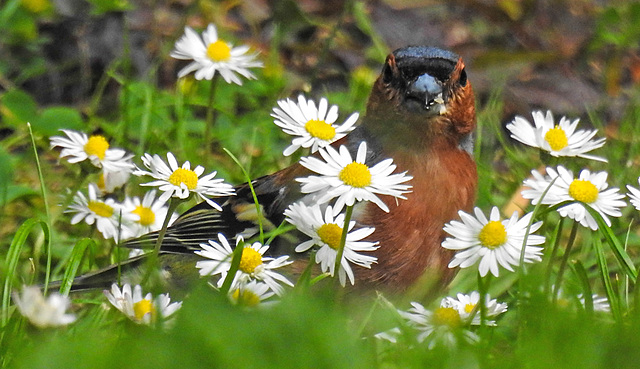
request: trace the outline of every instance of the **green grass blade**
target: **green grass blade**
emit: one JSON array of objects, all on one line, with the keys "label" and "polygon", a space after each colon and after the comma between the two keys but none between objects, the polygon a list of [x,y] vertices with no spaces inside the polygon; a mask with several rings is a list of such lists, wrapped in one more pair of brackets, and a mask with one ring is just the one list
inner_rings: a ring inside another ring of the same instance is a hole
[{"label": "green grass blade", "polygon": [[245,242],[241,240],[237,245],[232,254],[231,264],[224,281],[222,286],[220,290],[224,296],[228,295],[233,283],[235,276],[239,269],[240,263],[242,258],[243,250],[245,246]]},{"label": "green grass blade", "polygon": [[584,307],[588,314],[593,314],[593,305],[592,290],[589,282],[589,278],[585,269],[582,263],[578,260],[573,260],[569,265],[572,270],[580,282],[582,293],[584,297]]},{"label": "green grass blade", "polygon": [[77,242],[73,249],[70,257],[69,262],[61,282],[60,294],[64,295],[68,295],[78,270],[81,263],[87,247],[92,245],[95,246],[95,241],[88,238],[84,238]]},{"label": "green grass blade", "polygon": [[594,218],[596,220],[600,232],[610,246],[624,273],[629,276],[633,280],[637,280],[638,274],[633,262],[623,246],[611,229],[605,222],[601,215],[595,210],[588,206],[584,206]]},{"label": "green grass blade", "polygon": [[18,229],[12,241],[6,256],[4,269],[5,277],[2,298],[2,308],[1,319],[2,327],[6,326],[8,319],[8,312],[15,275],[20,256],[23,246],[33,227],[39,224],[47,235],[48,231],[48,226],[43,221],[32,218],[24,222]]},{"label": "green grass blade", "polygon": [[600,238],[596,236],[593,239],[594,248],[596,252],[597,260],[599,266],[600,274],[609,302],[612,314],[617,322],[622,322],[622,316],[619,303],[618,296],[614,288],[610,277],[606,259]]},{"label": "green grass blade", "polygon": [[40,186],[41,196],[42,196],[46,217],[46,223],[42,229],[46,228],[45,233],[45,252],[47,256],[47,260],[45,274],[45,293],[46,293],[50,277],[51,271],[52,256],[51,253],[51,227],[49,226],[51,223],[51,217],[47,197],[47,193],[44,182],[44,176],[43,176],[40,162],[34,137],[30,123],[27,123],[27,125],[34,153],[34,157],[36,164]]},{"label": "green grass blade", "polygon": [[259,228],[260,241],[263,245],[264,243],[263,215],[261,209],[251,178],[249,174],[236,157],[227,149],[223,147],[223,149],[240,168],[244,175],[251,192],[256,208],[258,224]]}]

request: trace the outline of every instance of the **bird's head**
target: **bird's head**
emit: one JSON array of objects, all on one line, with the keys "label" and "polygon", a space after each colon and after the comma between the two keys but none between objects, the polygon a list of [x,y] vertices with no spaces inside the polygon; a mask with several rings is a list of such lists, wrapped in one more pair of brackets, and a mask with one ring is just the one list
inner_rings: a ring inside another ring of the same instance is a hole
[{"label": "bird's head", "polygon": [[433,47],[412,46],[396,50],[388,56],[381,73],[374,85],[367,107],[367,115],[374,123],[373,130],[388,132],[398,130],[400,134],[417,134],[421,142],[431,137],[443,136],[459,139],[469,134],[475,127],[475,108],[473,91],[465,70],[465,65],[459,56],[449,51]]}]

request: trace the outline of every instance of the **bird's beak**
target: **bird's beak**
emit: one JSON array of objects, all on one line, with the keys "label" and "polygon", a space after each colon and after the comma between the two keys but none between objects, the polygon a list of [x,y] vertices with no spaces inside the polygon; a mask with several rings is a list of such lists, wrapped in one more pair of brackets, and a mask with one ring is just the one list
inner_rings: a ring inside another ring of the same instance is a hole
[{"label": "bird's beak", "polygon": [[419,102],[422,109],[440,115],[444,114],[446,111],[445,101],[443,95],[442,83],[432,76],[428,74],[423,74],[415,79],[412,83],[409,84],[406,95],[407,99]]}]

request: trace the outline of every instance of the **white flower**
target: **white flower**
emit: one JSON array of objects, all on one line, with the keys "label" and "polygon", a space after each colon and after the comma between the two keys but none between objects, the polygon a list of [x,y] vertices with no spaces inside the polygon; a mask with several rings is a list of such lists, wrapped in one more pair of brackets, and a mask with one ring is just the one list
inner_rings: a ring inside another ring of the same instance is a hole
[{"label": "white flower", "polygon": [[[169,208],[165,206],[166,202],[155,198],[156,194],[156,190],[151,190],[145,194],[142,200],[138,197],[126,197],[123,205],[124,211],[130,214],[133,221],[133,227],[131,227],[133,231],[132,237],[136,237],[150,232],[159,230],[162,226]],[[177,218],[177,214],[173,213],[169,225]]]},{"label": "white flower", "polygon": [[110,148],[106,138],[100,135],[93,135],[89,137],[84,133],[70,130],[60,130],[67,135],[67,137],[55,136],[50,138],[51,148],[56,147],[62,147],[60,158],[69,156],[68,162],[73,163],[77,163],[89,159],[94,166],[101,168],[109,172],[131,171],[134,167],[131,161],[133,155],[127,154],[125,150],[114,148]]},{"label": "white flower", "polygon": [[134,232],[127,227],[131,220],[131,215],[124,211],[121,205],[117,203],[111,197],[101,201],[97,196],[98,190],[96,184],[89,184],[88,189],[88,198],[79,190],[74,196],[74,201],[65,212],[70,213],[76,213],[71,220],[71,224],[76,224],[83,220],[90,225],[96,224],[97,229],[102,233],[105,239],[113,238],[117,242],[130,236]]},{"label": "white flower", "polygon": [[409,325],[418,331],[417,342],[429,342],[429,349],[441,344],[450,347],[456,346],[456,332],[460,332],[467,342],[474,343],[478,341],[479,337],[472,332],[463,328],[464,322],[457,309],[447,305],[446,299],[443,299],[440,306],[433,311],[429,311],[420,304],[416,302],[411,302],[412,308],[406,311],[398,310],[399,314],[405,319]]},{"label": "white flower", "polygon": [[[532,199],[532,204],[556,205],[566,201],[572,202],[556,209],[562,217],[568,217],[593,230],[597,230],[598,226],[596,221],[587,210],[587,206],[597,211],[602,217],[608,226],[612,226],[608,216],[621,217],[620,208],[626,206],[623,194],[619,194],[617,188],[608,188],[607,179],[608,174],[604,171],[592,174],[589,170],[585,169],[580,172],[579,178],[574,179],[573,174],[562,166],[556,168],[546,167],[547,177],[534,170],[532,171],[533,179],[526,179],[523,184],[531,189],[522,190],[522,196],[527,199]],[[543,193],[549,187],[548,193],[541,199]],[[551,181],[554,181],[550,188]]]},{"label": "white flower", "polygon": [[[304,252],[316,245],[321,246],[315,255],[316,263],[320,263],[322,272],[329,272],[333,277],[335,273],[335,265],[345,219],[345,214],[333,215],[332,207],[328,205],[323,216],[319,205],[307,206],[302,203],[298,202],[289,206],[284,213],[288,222],[296,226],[298,230],[309,236],[311,240],[305,241],[296,247],[295,252]],[[361,228],[354,230],[356,222],[350,221],[348,231],[338,274],[340,282],[344,287],[346,283],[346,277],[348,276],[350,283],[354,284],[354,274],[351,268],[350,263],[367,268],[371,268],[371,264],[377,261],[376,257],[356,253],[362,251],[374,251],[379,247],[377,242],[360,241],[374,233],[375,228]]]},{"label": "white flower", "polygon": [[133,164],[131,167],[125,170],[125,169],[113,172],[108,170],[104,169],[100,175],[100,178],[97,184],[101,192],[106,193],[113,193],[116,189],[121,187],[125,185],[128,181],[132,172],[135,167]]},{"label": "white flower", "polygon": [[[463,321],[467,321],[472,325],[481,325],[481,320],[480,307],[477,306],[480,299],[480,293],[474,290],[469,296],[461,293],[457,293],[457,299],[452,297],[446,297],[444,300],[443,305],[450,306],[456,309],[460,315]],[[498,303],[496,299],[490,299],[490,295],[486,295],[486,318],[492,318],[507,311],[507,303]],[[492,326],[496,325],[494,320],[486,320],[485,324]],[[471,320],[471,313],[475,312]]]},{"label": "white flower", "polygon": [[187,198],[192,192],[197,194],[211,206],[219,211],[223,209],[207,196],[226,196],[235,194],[232,186],[223,182],[223,179],[214,179],[217,172],[213,172],[200,178],[205,169],[199,165],[192,170],[189,160],[180,167],[171,151],[167,155],[169,165],[168,167],[159,155],[155,155],[145,154],[142,158],[145,167],[151,170],[150,172],[142,170],[138,168],[133,174],[138,176],[149,175],[157,180],[140,185],[145,186],[158,186],[160,191],[164,192],[159,199],[166,202],[171,196],[183,199]]},{"label": "white flower", "polygon": [[263,302],[264,301],[275,295],[267,284],[256,280],[252,280],[245,284],[241,284],[231,291],[229,297],[234,304],[249,307],[260,305],[266,305],[275,301]]},{"label": "white flower", "polygon": [[299,95],[297,104],[292,100],[289,99],[277,101],[279,107],[273,108],[273,113],[270,115],[275,118],[274,123],[283,129],[284,132],[293,136],[300,136],[292,139],[292,144],[284,150],[283,155],[288,156],[295,152],[299,147],[307,148],[311,147],[311,153],[316,152],[320,148],[340,139],[353,130],[360,114],[354,113],[341,125],[334,124],[338,117],[338,107],[334,104],[328,110],[328,103],[326,98],[321,98],[317,108],[314,101],[305,99],[305,96]]},{"label": "white flower", "polygon": [[[484,277],[489,271],[495,276],[499,276],[499,265],[512,272],[512,266],[519,265],[521,252],[527,227],[532,217],[532,212],[519,219],[516,211],[509,219],[501,220],[498,208],[493,206],[490,215],[490,219],[486,218],[482,211],[477,206],[474,210],[475,217],[462,211],[458,213],[462,221],[452,221],[444,226],[444,231],[450,234],[454,238],[448,238],[441,244],[444,248],[458,251],[448,266],[452,268],[458,266],[465,268],[472,266],[479,261],[479,274]],[[529,263],[541,261],[541,247],[531,246],[543,244],[546,239],[542,236],[531,234],[541,228],[542,222],[536,222],[531,225],[524,253],[524,262]]]},{"label": "white flower", "polygon": [[[633,187],[629,185],[627,185],[627,190],[628,188],[629,192],[627,195],[629,198],[631,203],[636,209],[640,211],[640,190]],[[638,178],[638,182],[640,183],[640,178]]]},{"label": "white flower", "polygon": [[[293,285],[287,278],[272,270],[288,265],[292,263],[286,255],[277,258],[267,257],[263,256],[270,247],[257,242],[253,244],[244,246],[240,263],[239,268],[234,278],[231,289],[235,289],[253,279],[262,281],[270,287],[278,296],[284,294],[284,289],[279,283],[283,283],[293,287]],[[221,275],[216,286],[221,287],[230,268],[233,250],[222,233],[218,234],[219,243],[209,239],[209,245],[205,244],[200,245],[204,250],[194,252],[203,257],[212,260],[198,261],[196,265],[201,276],[210,275]],[[236,243],[236,247],[245,241],[238,235]]]},{"label": "white flower", "polygon": [[572,122],[564,117],[562,117],[559,123],[555,125],[552,113],[548,110],[545,117],[541,111],[532,112],[534,120],[535,128],[525,118],[518,116],[510,123],[505,127],[511,131],[511,137],[529,146],[536,147],[549,152],[551,156],[558,157],[566,156],[569,157],[579,157],[606,162],[606,159],[599,157],[586,154],[588,152],[603,146],[605,142],[605,138],[601,138],[596,140],[591,140],[597,132],[597,130],[576,130],[579,120],[578,118]]},{"label": "white flower", "polygon": [[111,304],[115,307],[130,319],[136,323],[149,325],[155,322],[159,318],[165,321],[172,316],[181,306],[183,302],[172,302],[168,294],[161,294],[154,299],[150,292],[143,296],[141,285],[135,285],[132,293],[131,285],[127,284],[123,285],[122,290],[114,283],[111,288],[111,291],[105,290],[103,292]]},{"label": "white flower", "polygon": [[174,50],[170,54],[173,58],[193,61],[178,73],[178,77],[182,77],[194,71],[196,80],[206,79],[211,80],[217,71],[227,83],[235,83],[242,86],[242,81],[237,74],[249,79],[257,78],[247,68],[262,67],[262,63],[254,60],[258,54],[247,54],[249,47],[245,45],[236,47],[218,38],[217,30],[213,24],[209,24],[207,28],[202,35],[202,39],[191,27],[185,27],[185,34],[176,42]]},{"label": "white flower", "polygon": [[357,201],[371,201],[388,213],[389,208],[376,194],[387,195],[403,199],[407,199],[402,195],[409,192],[411,185],[400,184],[413,179],[405,173],[391,174],[396,168],[391,158],[383,160],[370,167],[365,164],[367,153],[367,143],[361,141],[354,161],[346,146],[340,146],[339,152],[329,145],[318,150],[324,161],[314,157],[302,157],[299,163],[311,171],[321,174],[323,176],[312,176],[295,179],[302,183],[301,190],[304,193],[320,192],[316,203],[322,204],[336,197],[336,202],[333,208],[334,214],[338,214],[346,205],[351,206]]},{"label": "white flower", "polygon": [[52,293],[45,299],[40,289],[34,285],[28,287],[24,287],[21,294],[14,293],[13,298],[16,305],[21,314],[29,320],[34,325],[39,328],[62,326],[75,322],[76,318],[73,314],[65,314],[70,304],[69,298],[56,293]]}]

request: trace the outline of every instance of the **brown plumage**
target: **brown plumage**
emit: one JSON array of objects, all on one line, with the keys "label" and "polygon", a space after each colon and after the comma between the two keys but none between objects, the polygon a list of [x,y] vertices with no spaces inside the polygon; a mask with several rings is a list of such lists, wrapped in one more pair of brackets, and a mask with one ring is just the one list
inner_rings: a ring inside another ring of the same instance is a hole
[{"label": "brown plumage", "polygon": [[[461,58],[450,52],[432,47],[410,47],[396,50],[388,56],[380,76],[373,86],[366,113],[357,129],[333,145],[346,145],[354,156],[361,141],[367,140],[367,165],[391,157],[398,166],[397,172],[407,171],[414,178],[410,183],[414,188],[405,201],[382,197],[391,210],[388,214],[372,204],[361,205],[353,215],[358,225],[376,227],[371,240],[380,242],[380,248],[375,253],[379,261],[369,269],[356,267],[357,286],[393,291],[404,291],[426,273],[431,276],[434,286],[444,286],[451,278],[454,272],[446,267],[452,255],[440,245],[445,236],[442,229],[445,223],[456,218],[458,210],[470,210],[474,202],[477,182],[476,167],[471,155],[472,133],[475,127],[474,95]],[[229,238],[255,225],[239,214],[254,206],[247,184],[237,187],[237,195],[222,200],[223,212],[218,212],[203,202],[184,213],[168,230],[162,245],[162,254],[191,253],[209,239],[216,239],[219,231]],[[290,204],[304,196],[296,179],[311,174],[298,163],[276,173],[254,180],[254,186],[266,218],[276,226],[284,219],[283,212]],[[126,247],[148,247],[154,244],[158,233],[152,233],[135,240],[126,241]],[[292,253],[292,247],[282,246],[287,242],[281,242],[270,249],[275,254]]]}]

